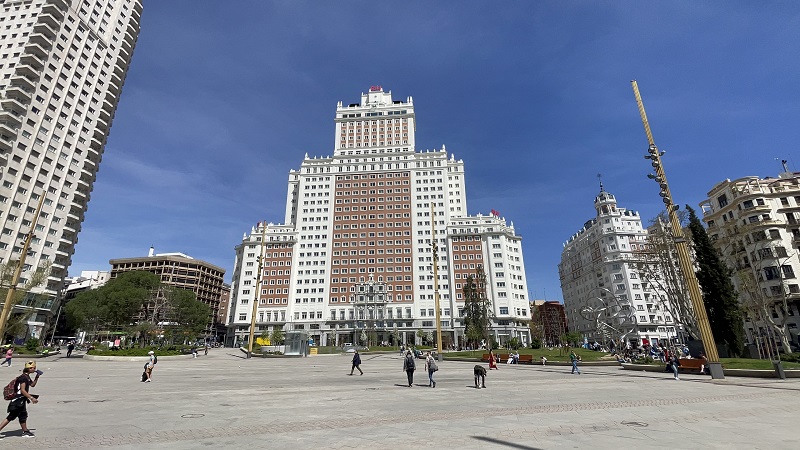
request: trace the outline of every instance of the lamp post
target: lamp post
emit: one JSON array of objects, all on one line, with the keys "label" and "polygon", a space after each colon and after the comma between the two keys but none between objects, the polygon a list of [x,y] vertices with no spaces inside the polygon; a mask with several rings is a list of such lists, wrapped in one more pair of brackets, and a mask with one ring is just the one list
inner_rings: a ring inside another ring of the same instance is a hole
[{"label": "lamp post", "polygon": [[649,174],[649,178],[653,179],[659,184],[660,194],[668,212],[680,268],[686,282],[705,350],[709,370],[713,379],[724,379],[724,375],[720,361],[697,278],[689,256],[688,244],[677,214],[678,207],[673,202],[663,166],[660,159],[664,152],[659,151],[655,144],[636,81],[632,79],[631,83],[641,118],[649,144],[648,153],[645,158],[651,160],[651,164],[655,171],[655,175]]},{"label": "lamp post", "polygon": [[432,230],[431,235],[432,242],[433,262],[434,293],[435,303],[435,314],[436,326],[437,340],[438,360],[442,362],[443,356],[441,325],[440,297],[438,281],[438,246],[436,238],[434,202],[431,202],[431,226]]},{"label": "lamp post", "polygon": [[255,291],[256,295],[254,295],[249,334],[247,358],[251,358],[253,349],[257,309],[260,296],[260,291],[263,280],[262,270],[263,270],[265,254],[266,222],[261,223],[262,229],[260,251],[258,258],[258,269],[255,286]]}]

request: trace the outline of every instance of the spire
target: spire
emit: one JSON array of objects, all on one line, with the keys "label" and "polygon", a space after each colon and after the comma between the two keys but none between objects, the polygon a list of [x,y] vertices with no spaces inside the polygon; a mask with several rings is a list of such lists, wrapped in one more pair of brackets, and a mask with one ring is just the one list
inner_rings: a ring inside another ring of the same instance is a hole
[{"label": "spire", "polygon": [[598,173],[597,176],[597,177],[599,181],[600,187],[600,191],[601,193],[604,192],[604,187],[602,181],[602,174]]}]

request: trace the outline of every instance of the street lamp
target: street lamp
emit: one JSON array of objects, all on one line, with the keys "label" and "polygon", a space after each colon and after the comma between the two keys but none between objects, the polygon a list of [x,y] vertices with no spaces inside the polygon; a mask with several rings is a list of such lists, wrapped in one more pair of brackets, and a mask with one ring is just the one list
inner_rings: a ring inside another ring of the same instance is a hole
[{"label": "street lamp", "polygon": [[443,356],[441,324],[440,297],[438,281],[438,244],[436,239],[434,202],[431,202],[431,233],[433,257],[434,299],[435,297],[435,313],[437,340],[438,360],[442,362]]},{"label": "street lamp", "polygon": [[660,188],[660,195],[666,207],[669,217],[680,267],[687,285],[705,350],[709,370],[713,379],[724,379],[724,375],[703,300],[698,281],[689,256],[688,245],[677,214],[678,205],[674,204],[660,157],[665,153],[658,150],[655,144],[636,81],[632,79],[631,83],[649,145],[648,152],[645,158],[650,160],[656,174],[649,177],[657,182]]},{"label": "street lamp", "polygon": [[263,276],[262,272],[264,264],[265,252],[266,226],[266,222],[262,222],[262,227],[260,253],[258,257],[258,269],[255,286],[255,297],[254,295],[249,334],[247,358],[251,358],[253,349],[257,309],[260,296],[261,287],[263,280]]}]

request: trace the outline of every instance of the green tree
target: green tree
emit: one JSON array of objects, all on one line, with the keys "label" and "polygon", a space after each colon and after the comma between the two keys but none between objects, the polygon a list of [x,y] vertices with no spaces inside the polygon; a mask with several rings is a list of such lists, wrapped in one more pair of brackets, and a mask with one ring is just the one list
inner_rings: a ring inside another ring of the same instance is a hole
[{"label": "green tree", "polygon": [[271,335],[271,344],[274,345],[282,345],[284,342],[284,335],[283,331],[281,327],[275,327],[272,332]]},{"label": "green tree", "polygon": [[700,285],[711,329],[717,343],[724,343],[732,356],[739,356],[743,354],[744,329],[742,312],[731,280],[732,272],[721,260],[716,250],[712,245],[705,229],[692,208],[687,206],[690,215],[689,226],[692,235],[693,247],[698,267],[697,278]]},{"label": "green tree", "polygon": [[491,304],[486,294],[486,278],[482,266],[478,266],[475,276],[470,275],[464,283],[462,290],[464,301],[464,314],[465,334],[467,338],[477,345],[479,345],[481,340],[486,340],[487,345],[491,346],[488,336],[490,319],[490,310]]},{"label": "green tree", "polygon": [[169,288],[168,287],[166,297],[169,303],[169,323],[176,327],[179,332],[193,340],[203,331],[209,322],[211,311],[207,305],[197,300],[194,292],[185,289]]},{"label": "green tree", "polygon": [[577,347],[582,340],[581,334],[573,331],[574,332],[569,332],[565,333],[560,336],[561,343],[573,347]]},{"label": "green tree", "polygon": [[[32,271],[23,272],[23,276],[28,277],[22,285],[17,286],[11,300],[12,307],[9,312],[4,331],[5,335],[20,336],[26,334],[26,324],[28,320],[35,312],[37,308],[45,307],[50,300],[50,296],[31,292],[31,290],[45,284],[50,273],[50,262],[42,261],[39,267]],[[13,278],[13,274],[17,267],[18,260],[11,260],[6,264],[0,263],[0,310],[8,295],[9,286]],[[0,342],[5,342],[5,336],[0,336]]]}]

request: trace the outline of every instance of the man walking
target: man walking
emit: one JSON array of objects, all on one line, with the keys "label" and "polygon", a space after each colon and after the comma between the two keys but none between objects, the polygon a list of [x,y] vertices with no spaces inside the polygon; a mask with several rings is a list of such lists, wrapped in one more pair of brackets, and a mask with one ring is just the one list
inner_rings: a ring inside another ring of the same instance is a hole
[{"label": "man walking", "polygon": [[[22,430],[22,436],[27,437],[34,437],[34,434],[28,429],[27,424],[28,413],[26,407],[27,403],[38,404],[38,395],[34,395],[30,394],[30,388],[35,387],[43,371],[37,370],[35,361],[30,361],[25,364],[23,372],[15,381],[15,388],[17,392],[15,398],[9,402],[8,410],[8,416],[0,424],[0,431],[13,420],[18,419]],[[36,373],[35,379],[31,379],[30,373]],[[0,440],[5,436],[0,435]]]},{"label": "man walking", "polygon": [[67,358],[71,357],[71,355],[73,351],[75,346],[73,342],[71,341],[70,341],[67,346],[67,352],[66,356]]},{"label": "man walking", "polygon": [[426,362],[425,366],[429,376],[429,387],[436,388],[436,383],[433,378],[434,372],[438,370],[438,366],[436,364],[435,359],[432,355],[429,350],[426,355]]},{"label": "man walking", "polygon": [[151,382],[152,374],[154,367],[157,363],[157,358],[154,353],[152,350],[148,352],[149,356],[149,360],[145,368],[147,376],[146,382]]},{"label": "man walking", "polygon": [[569,355],[572,365],[572,369],[571,374],[575,374],[577,372],[580,376],[581,372],[578,368],[578,362],[580,361],[580,357],[572,350]]},{"label": "man walking", "polygon": [[408,387],[412,387],[413,383],[413,377],[415,369],[415,364],[414,357],[410,349],[406,354],[404,358],[403,365],[403,371],[405,371],[407,375],[408,381]]},{"label": "man walking", "polygon": [[354,355],[352,359],[352,364],[351,371],[349,375],[352,376],[355,369],[359,369],[360,375],[363,375],[363,371],[360,369],[361,359],[357,349],[356,349],[354,353]]}]

